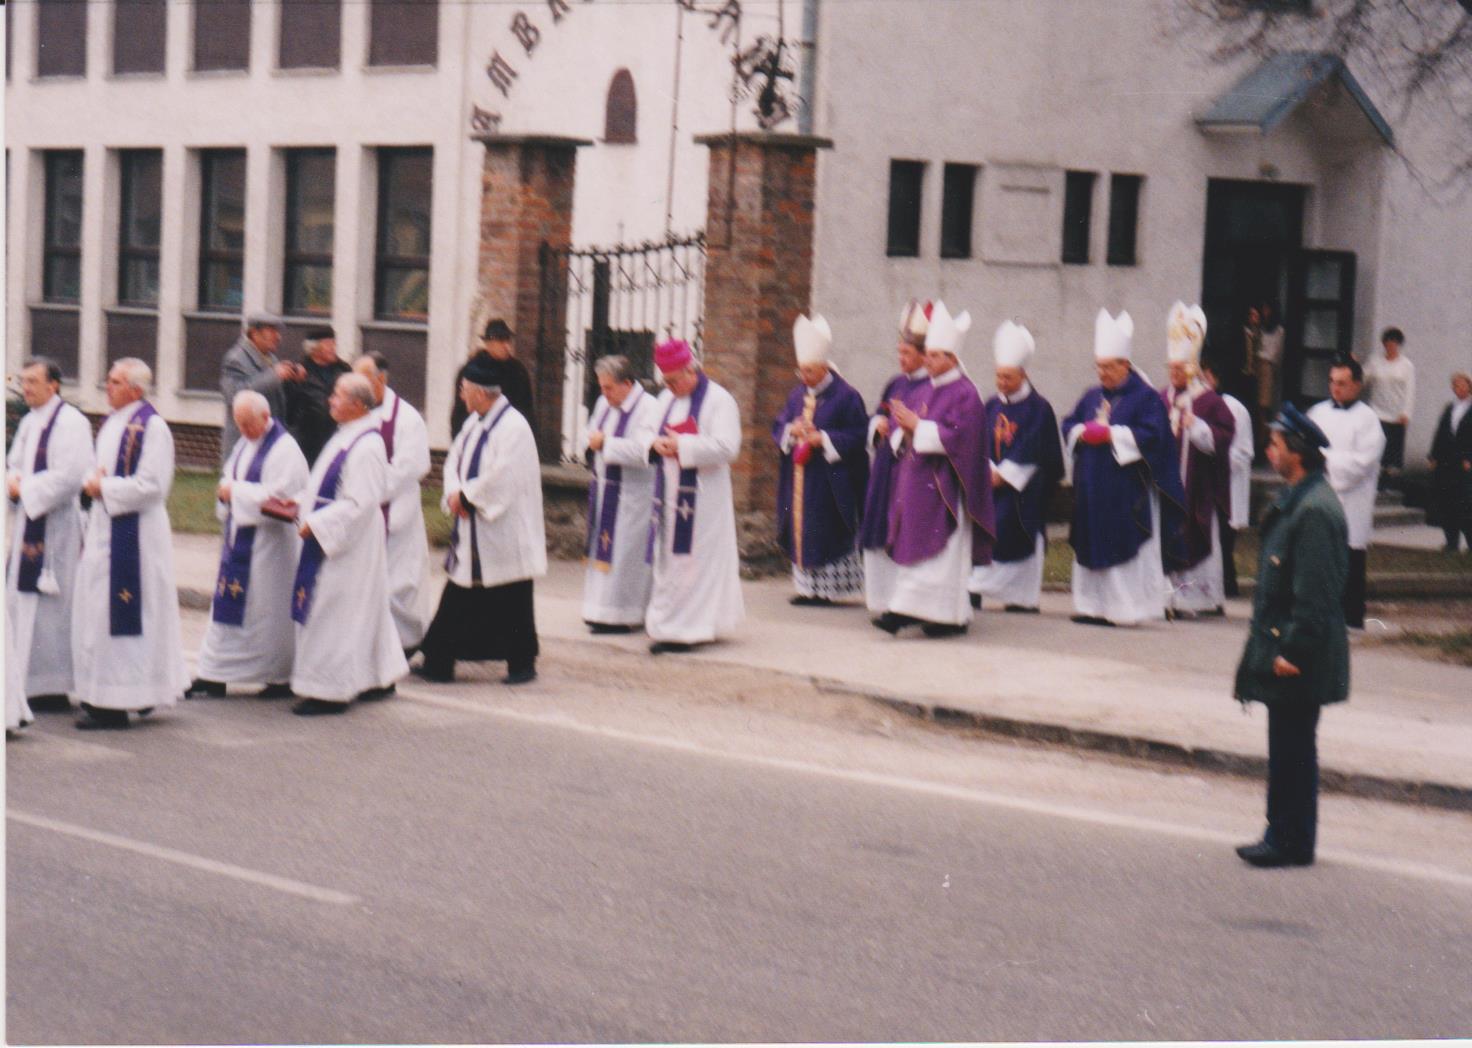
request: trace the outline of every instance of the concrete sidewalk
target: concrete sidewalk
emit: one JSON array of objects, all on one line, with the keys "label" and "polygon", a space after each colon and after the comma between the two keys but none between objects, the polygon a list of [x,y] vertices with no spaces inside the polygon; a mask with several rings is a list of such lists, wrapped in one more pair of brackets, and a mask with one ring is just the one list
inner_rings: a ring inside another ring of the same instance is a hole
[{"label": "concrete sidewalk", "polygon": [[[686,660],[737,664],[801,677],[829,689],[865,696],[937,723],[1197,767],[1260,775],[1265,768],[1266,716],[1260,704],[1244,709],[1230,697],[1232,675],[1243,644],[1249,605],[1234,600],[1225,620],[1165,623],[1128,630],[1073,625],[1068,595],[1044,593],[1041,616],[981,612],[966,637],[939,640],[882,634],[859,607],[816,609],[790,607],[791,585],[779,578],[744,583],[747,621],[733,638],[686,655],[661,656],[675,675]],[[1322,785],[1335,791],[1472,810],[1472,669],[1420,660],[1387,648],[1355,644],[1351,700],[1326,709],[1319,731]],[[554,560],[548,577],[537,584],[537,623],[542,638],[644,650],[644,636],[591,636],[580,619],[582,565]],[[180,534],[174,546],[182,604],[206,608],[219,557],[217,538]],[[431,594],[439,593],[444,573],[434,555]],[[1372,619],[1372,632],[1399,628]]]}]

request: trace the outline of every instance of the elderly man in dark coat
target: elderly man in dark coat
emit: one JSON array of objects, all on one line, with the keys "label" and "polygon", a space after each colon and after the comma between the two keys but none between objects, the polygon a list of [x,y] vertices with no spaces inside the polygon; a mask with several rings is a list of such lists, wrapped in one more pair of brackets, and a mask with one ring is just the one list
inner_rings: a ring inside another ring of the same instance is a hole
[{"label": "elderly man in dark coat", "polygon": [[1253,617],[1246,646],[1237,670],[1234,693],[1237,700],[1264,702],[1268,711],[1267,829],[1262,840],[1236,849],[1243,861],[1258,867],[1310,865],[1315,858],[1318,775],[1316,732],[1321,706],[1346,700],[1349,692],[1349,646],[1342,596],[1348,575],[1347,529],[1343,508],[1325,476],[1323,450],[1330,443],[1322,429],[1290,403],[1286,403],[1271,429],[1268,459],[1287,485],[1263,517]]},{"label": "elderly man in dark coat", "polygon": [[1461,535],[1465,536],[1468,549],[1472,553],[1472,377],[1463,371],[1452,376],[1451,385],[1455,400],[1446,406],[1438,421],[1429,457],[1433,470],[1434,510],[1445,537],[1445,552],[1457,553]]},{"label": "elderly man in dark coat", "polygon": [[287,414],[286,393],[282,383],[299,381],[306,376],[301,364],[277,360],[276,353],[280,344],[284,324],[280,317],[263,310],[246,315],[243,332],[225,354],[221,366],[220,385],[225,407],[221,439],[221,466],[228,459],[240,437],[233,416],[233,404],[238,393],[248,389],[260,393],[266,398],[272,418],[285,418]]}]

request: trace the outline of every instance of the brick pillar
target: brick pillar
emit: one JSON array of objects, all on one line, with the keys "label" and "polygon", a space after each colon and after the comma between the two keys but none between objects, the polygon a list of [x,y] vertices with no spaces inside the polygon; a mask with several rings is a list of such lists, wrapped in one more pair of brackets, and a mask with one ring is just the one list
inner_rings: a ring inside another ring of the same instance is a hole
[{"label": "brick pillar", "polygon": [[559,247],[570,244],[577,148],[592,144],[589,140],[535,135],[473,136],[485,145],[478,254],[478,285],[481,314],[471,320],[481,324],[493,317],[503,317],[516,333],[515,351],[530,373],[537,417],[532,421],[542,459],[555,462],[560,452],[566,306],[565,295],[550,296],[548,310],[541,310],[541,250],[544,243]]},{"label": "brick pillar", "polygon": [[713,378],[729,389],[739,404],[743,423],[743,456],[733,468],[733,490],[743,556],[749,563],[771,562],[780,555],[775,542],[775,511],[778,459],[770,438],[770,427],[795,382],[791,330],[798,314],[811,308],[817,150],[831,147],[831,140],[800,135],[747,132],[698,136],[695,141],[710,148],[703,340],[705,365]]}]

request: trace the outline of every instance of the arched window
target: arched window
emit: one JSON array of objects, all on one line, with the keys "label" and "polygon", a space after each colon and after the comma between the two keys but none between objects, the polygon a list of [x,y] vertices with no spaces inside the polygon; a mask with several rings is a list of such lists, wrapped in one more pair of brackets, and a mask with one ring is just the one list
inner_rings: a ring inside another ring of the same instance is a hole
[{"label": "arched window", "polygon": [[614,75],[609,86],[606,103],[604,142],[616,144],[634,144],[637,140],[637,104],[633,77],[627,69],[619,69]]}]

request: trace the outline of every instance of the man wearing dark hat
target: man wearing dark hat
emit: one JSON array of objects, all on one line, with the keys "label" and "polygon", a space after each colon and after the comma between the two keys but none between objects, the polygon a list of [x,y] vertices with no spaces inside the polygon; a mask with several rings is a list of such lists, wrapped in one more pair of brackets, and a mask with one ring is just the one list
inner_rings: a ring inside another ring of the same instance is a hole
[{"label": "man wearing dark hat", "polygon": [[334,330],[330,327],[317,327],[304,332],[303,343],[306,357],[302,364],[303,378],[289,388],[286,420],[288,429],[298,442],[309,464],[314,463],[321,450],[338,428],[328,410],[328,400],[339,377],[351,368],[337,356]]},{"label": "man wearing dark hat", "polygon": [[222,468],[241,436],[233,420],[233,406],[237,393],[249,388],[265,396],[273,417],[286,417],[287,404],[284,383],[298,383],[306,376],[301,364],[276,359],[284,324],[280,317],[266,311],[255,311],[246,316],[242,333],[225,354],[222,362],[220,384],[225,406],[220,448]]},{"label": "man wearing dark hat", "polygon": [[1240,702],[1261,701],[1268,710],[1267,828],[1262,840],[1236,849],[1243,861],[1258,867],[1309,865],[1314,861],[1318,782],[1316,732],[1321,706],[1347,699],[1349,687],[1349,646],[1342,598],[1348,574],[1347,529],[1344,510],[1325,474],[1325,453],[1330,441],[1319,425],[1287,402],[1271,427],[1267,458],[1287,485],[1264,515],[1253,614],[1248,640],[1236,673],[1234,695]]},{"label": "man wearing dark hat", "polygon": [[534,614],[533,580],[546,574],[547,565],[540,468],[530,424],[501,391],[509,373],[508,363],[479,353],[464,368],[459,392],[468,416],[454,439],[443,468],[443,508],[453,522],[445,586],[436,614],[419,647],[425,662],[415,671],[428,681],[453,681],[455,661],[507,661],[506,684],[517,685],[534,681],[538,643]]},{"label": "man wearing dark hat", "polygon": [[[498,363],[503,383],[500,393],[527,421],[535,429],[532,387],[527,369],[514,355],[514,334],[504,320],[497,318],[490,321],[485,328],[483,347],[472,354],[469,360],[492,359]],[[457,373],[451,420],[451,435],[459,433],[468,414],[463,402],[460,383],[469,367],[469,361]]]}]

